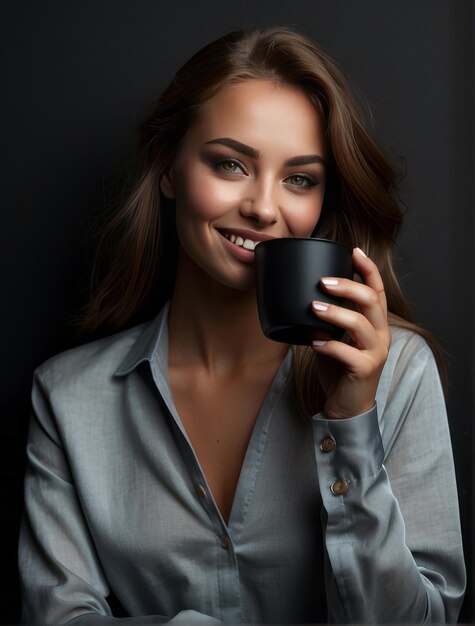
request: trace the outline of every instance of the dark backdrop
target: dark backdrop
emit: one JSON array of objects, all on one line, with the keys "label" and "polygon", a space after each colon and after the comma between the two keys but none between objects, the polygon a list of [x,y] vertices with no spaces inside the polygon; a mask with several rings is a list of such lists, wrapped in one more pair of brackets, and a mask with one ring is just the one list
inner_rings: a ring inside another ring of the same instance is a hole
[{"label": "dark backdrop", "polygon": [[366,100],[377,138],[407,171],[400,196],[408,211],[397,254],[400,276],[420,322],[434,332],[446,349],[450,371],[449,415],[456,461],[470,587],[460,620],[474,622],[471,542],[472,454],[474,302],[473,213],[474,190],[473,93],[475,80],[473,39],[475,28],[472,0],[315,0],[286,2],[235,0],[229,3],[206,0],[163,2],[158,0],[4,1],[0,4],[1,88],[1,185],[0,262],[2,296],[1,317],[1,503],[1,578],[0,621],[18,622],[19,593],[16,568],[16,549],[32,368],[52,354],[76,343],[71,317],[83,300],[90,260],[90,236],[94,215],[112,199],[122,175],[132,160],[137,125],[178,66],[201,45],[235,27],[279,23],[299,26],[335,56]]}]

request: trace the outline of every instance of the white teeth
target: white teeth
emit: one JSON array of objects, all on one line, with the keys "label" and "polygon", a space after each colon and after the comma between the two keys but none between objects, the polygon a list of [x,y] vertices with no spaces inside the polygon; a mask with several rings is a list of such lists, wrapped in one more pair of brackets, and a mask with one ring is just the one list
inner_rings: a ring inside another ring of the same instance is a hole
[{"label": "white teeth", "polygon": [[234,234],[227,233],[225,233],[225,237],[233,243],[246,249],[253,251],[257,243],[249,239],[245,239],[241,236],[237,236]]}]

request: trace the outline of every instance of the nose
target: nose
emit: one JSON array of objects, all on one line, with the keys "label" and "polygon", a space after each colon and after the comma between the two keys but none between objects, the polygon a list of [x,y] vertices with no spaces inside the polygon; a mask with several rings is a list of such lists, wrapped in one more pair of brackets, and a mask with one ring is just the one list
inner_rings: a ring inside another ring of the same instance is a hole
[{"label": "nose", "polygon": [[256,181],[247,188],[246,193],[240,204],[240,212],[243,217],[252,219],[262,226],[272,225],[277,221],[278,217],[279,209],[277,193],[273,186],[271,181],[266,182],[262,181],[260,182]]}]

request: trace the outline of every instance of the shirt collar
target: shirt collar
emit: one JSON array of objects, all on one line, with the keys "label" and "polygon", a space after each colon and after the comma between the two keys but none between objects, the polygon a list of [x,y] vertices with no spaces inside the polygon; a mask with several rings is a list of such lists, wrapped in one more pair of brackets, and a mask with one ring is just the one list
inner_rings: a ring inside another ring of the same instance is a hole
[{"label": "shirt collar", "polygon": [[168,330],[167,323],[168,317],[169,303],[166,303],[158,315],[150,322],[145,325],[142,330],[133,346],[114,374],[116,376],[123,376],[128,374],[141,363],[147,361],[151,363],[156,356],[158,348],[164,349],[168,341]]},{"label": "shirt collar", "polygon": [[[156,366],[167,381],[168,378],[167,373],[168,351],[168,322],[169,302],[167,302],[154,320],[145,325],[133,346],[114,374],[116,376],[125,376],[135,369],[141,362],[149,362],[151,367]],[[285,372],[285,376],[289,375],[292,359],[292,349],[289,349],[281,367]]]}]

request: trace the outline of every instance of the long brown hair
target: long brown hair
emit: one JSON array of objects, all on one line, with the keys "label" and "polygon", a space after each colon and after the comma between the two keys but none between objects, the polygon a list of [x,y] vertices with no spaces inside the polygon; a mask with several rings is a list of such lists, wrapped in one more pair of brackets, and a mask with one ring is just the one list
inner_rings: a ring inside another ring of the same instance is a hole
[{"label": "long brown hair", "polygon": [[[396,198],[397,175],[394,168],[367,131],[360,111],[341,71],[334,61],[308,37],[284,26],[232,32],[202,48],[179,70],[141,127],[140,167],[134,188],[120,210],[104,229],[100,251],[115,241],[110,267],[96,287],[83,319],[82,330],[91,331],[105,324],[116,329],[123,327],[157,288],[157,274],[164,249],[163,206],[166,201],[160,193],[160,179],[172,164],[181,141],[204,103],[226,85],[259,78],[297,87],[306,92],[323,118],[330,156],[330,162],[324,206],[316,231],[319,236],[337,240],[351,247],[359,245],[379,267],[385,286],[391,323],[411,329],[425,337],[433,351],[444,379],[444,361],[441,349],[429,333],[415,324],[410,308],[401,291],[392,263],[392,249],[402,222],[402,213]],[[294,375],[298,400],[304,413],[310,414],[322,408],[323,396],[318,392],[318,359],[310,348],[294,347]]]}]

